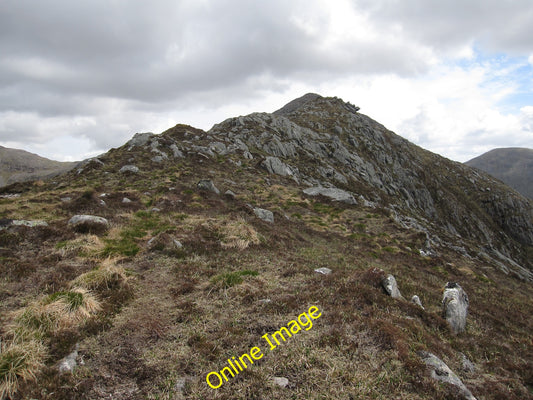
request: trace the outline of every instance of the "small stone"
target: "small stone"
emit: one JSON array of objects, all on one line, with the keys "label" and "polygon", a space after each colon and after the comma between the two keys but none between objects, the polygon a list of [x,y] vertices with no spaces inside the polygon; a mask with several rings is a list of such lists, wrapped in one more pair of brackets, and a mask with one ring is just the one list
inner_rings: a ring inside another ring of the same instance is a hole
[{"label": "small stone", "polygon": [[324,267],[320,267],[322,268],[315,269],[314,272],[321,273],[319,274],[327,275],[331,274],[332,270],[328,268]]},{"label": "small stone", "polygon": [[227,190],[224,194],[226,195],[224,196],[230,197],[228,198],[234,199],[236,198],[236,194],[232,191],[231,190]]},{"label": "small stone", "polygon": [[467,358],[465,354],[461,353],[460,354],[462,361],[462,368],[464,372],[470,373],[474,373],[475,371],[475,365]]},{"label": "small stone", "polygon": [[413,295],[411,299],[411,302],[417,305],[423,309],[425,309],[422,304],[420,299],[419,296],[415,295]]},{"label": "small stone", "polygon": [[271,303],[271,299],[267,298],[263,299],[260,299],[258,302],[262,304],[266,304]]},{"label": "small stone", "polygon": [[73,199],[70,197],[62,197],[60,200],[63,202],[69,202]]},{"label": "small stone", "polygon": [[127,204],[132,202],[131,200],[125,197],[122,199],[122,203]]},{"label": "small stone", "polygon": [[283,388],[287,387],[289,383],[288,379],[284,377],[274,377],[273,379],[273,383]]},{"label": "small stone", "polygon": [[74,351],[58,362],[58,370],[60,374],[71,373],[73,373],[74,370],[77,365],[77,361],[79,345],[77,343]]}]

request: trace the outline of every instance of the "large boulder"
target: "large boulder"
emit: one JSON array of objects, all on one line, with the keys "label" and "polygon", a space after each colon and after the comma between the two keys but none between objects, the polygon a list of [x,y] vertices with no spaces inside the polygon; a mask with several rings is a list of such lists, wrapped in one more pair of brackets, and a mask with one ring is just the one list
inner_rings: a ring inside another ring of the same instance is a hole
[{"label": "large boulder", "polygon": [[436,380],[447,383],[456,387],[462,396],[464,398],[468,400],[477,400],[463,383],[461,380],[445,363],[432,353],[421,351],[419,355],[427,366],[430,368],[431,373],[431,377]]},{"label": "large boulder", "polygon": [[254,208],[253,210],[255,215],[262,220],[267,222],[274,223],[274,216],[272,212],[271,211],[259,208]]},{"label": "large boulder", "polygon": [[199,190],[208,191],[216,194],[220,194],[219,190],[214,184],[211,180],[203,179],[197,183],[197,187]]},{"label": "large boulder", "polygon": [[469,303],[468,297],[466,293],[458,283],[452,282],[448,282],[444,289],[442,304],[442,310],[443,318],[445,318],[449,324],[453,332],[456,334],[463,332],[466,326],[466,321]]},{"label": "large boulder", "polygon": [[108,220],[102,217],[90,215],[75,215],[68,221],[68,225],[72,227],[75,231],[83,233],[100,233],[105,232],[109,228],[109,224]]},{"label": "large boulder", "polygon": [[137,166],[133,165],[125,165],[118,171],[121,173],[137,173],[139,172],[139,168]]},{"label": "large boulder", "polygon": [[331,200],[342,202],[353,205],[357,204],[357,202],[351,193],[348,192],[341,189],[335,188],[316,187],[312,187],[303,190],[304,193],[311,196],[316,196],[321,195],[328,198],[333,199]]}]

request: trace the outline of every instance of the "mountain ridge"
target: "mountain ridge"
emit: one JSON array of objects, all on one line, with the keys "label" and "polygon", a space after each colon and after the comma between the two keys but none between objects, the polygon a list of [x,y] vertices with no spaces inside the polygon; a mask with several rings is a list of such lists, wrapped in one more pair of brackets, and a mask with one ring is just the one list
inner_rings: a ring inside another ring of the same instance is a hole
[{"label": "mountain ridge", "polygon": [[499,179],[522,194],[530,199],[533,199],[533,149],[511,147],[513,148],[499,148],[491,150],[466,162],[465,164],[482,170]]},{"label": "mountain ridge", "polygon": [[0,187],[8,185],[13,183],[39,179],[46,179],[65,172],[75,167],[78,162],[61,162],[48,159],[24,150],[7,148],[0,145]]},{"label": "mountain ridge", "polygon": [[[38,184],[18,183],[0,190],[0,363],[17,350],[32,356],[26,365],[32,373],[27,383],[19,379],[14,398],[69,400],[96,399],[137,400],[163,398],[203,399],[298,398],[378,398],[447,399],[452,398],[519,399],[532,398],[533,345],[531,240],[532,203],[490,175],[439,156],[410,143],[338,98],[313,95],[294,101],[277,113],[258,113],[226,119],[207,131],[179,124],[160,134],[136,133],[126,144],[83,162],[65,174]],[[226,381],[216,380],[230,360],[248,352],[257,355],[259,346],[265,355]],[[320,310],[311,330],[294,331],[306,310]],[[463,320],[453,325],[448,319],[447,304],[461,302]],[[264,347],[262,338],[275,338],[276,349]],[[298,335],[280,338],[284,325]],[[64,373],[66,362],[74,364],[74,373]],[[433,380],[453,377],[453,386]],[[64,302],[75,299],[66,310]]]}]

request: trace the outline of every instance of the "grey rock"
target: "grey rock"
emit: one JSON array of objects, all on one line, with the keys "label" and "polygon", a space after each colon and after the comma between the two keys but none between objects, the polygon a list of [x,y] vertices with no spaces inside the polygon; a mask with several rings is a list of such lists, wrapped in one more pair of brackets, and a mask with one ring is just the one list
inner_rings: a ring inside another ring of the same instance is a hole
[{"label": "grey rock", "polygon": [[461,353],[460,353],[462,364],[462,368],[464,372],[469,373],[474,373],[475,371],[475,365],[469,360],[465,354]]},{"label": "grey rock", "polygon": [[136,146],[143,146],[147,144],[154,135],[155,134],[147,132],[145,133],[136,133],[133,137],[133,138],[129,140],[126,144],[129,146],[129,150]]},{"label": "grey rock", "polygon": [[107,206],[106,202],[102,199],[100,199],[98,203],[99,203],[100,206],[105,207]]},{"label": "grey rock", "polygon": [[273,383],[283,388],[287,387],[289,385],[289,381],[287,378],[283,377],[274,377],[273,379]]},{"label": "grey rock", "polygon": [[467,294],[458,283],[452,282],[448,282],[445,287],[442,303],[442,310],[443,318],[445,318],[449,324],[453,332],[456,334],[463,332],[466,326],[466,320],[468,311],[469,301]]},{"label": "grey rock", "polygon": [[164,161],[164,157],[160,155],[156,155],[158,156],[154,156],[151,160],[151,161],[156,163],[160,163]]},{"label": "grey rock", "polygon": [[316,187],[312,187],[303,190],[304,193],[311,196],[316,196],[321,195],[329,198],[335,201],[338,201],[353,205],[357,204],[357,202],[353,196],[353,195],[348,192],[341,189],[335,188]]},{"label": "grey rock", "polygon": [[60,200],[63,202],[69,202],[73,199],[70,197],[62,197]]},{"label": "grey rock", "polygon": [[121,173],[137,173],[139,172],[139,168],[137,166],[133,165],[125,165],[118,171]]},{"label": "grey rock", "polygon": [[293,172],[290,167],[283,163],[279,158],[275,157],[267,157],[260,165],[270,173],[284,176],[292,176]]},{"label": "grey rock", "polygon": [[422,304],[420,299],[418,295],[413,295],[411,299],[411,302],[417,305],[423,309],[425,309]]},{"label": "grey rock", "polygon": [[259,208],[254,208],[253,210],[255,215],[262,220],[267,222],[274,223],[274,216],[272,212],[271,211]]},{"label": "grey rock", "polygon": [[393,298],[398,299],[403,298],[398,288],[398,286],[395,278],[393,275],[389,274],[382,280],[382,286],[388,295],[392,297]]},{"label": "grey rock", "polygon": [[472,394],[469,389],[465,386],[461,380],[445,363],[432,353],[426,352],[419,352],[420,356],[424,362],[430,369],[431,377],[436,380],[450,384],[456,387],[460,392],[463,397],[468,400],[477,400]]},{"label": "grey rock", "polygon": [[60,374],[71,373],[73,373],[77,365],[78,352],[79,346],[77,343],[74,351],[58,362],[58,367],[57,367]]},{"label": "grey rock", "polygon": [[34,220],[12,220],[11,224],[15,226],[37,227],[40,226],[48,226],[48,224],[46,221]]},{"label": "grey rock", "polygon": [[122,203],[126,204],[131,203],[133,202],[129,199],[125,197],[122,199]]},{"label": "grey rock", "polygon": [[332,270],[328,268],[324,267],[320,267],[322,268],[315,269],[314,272],[321,273],[319,274],[327,275],[331,274]]},{"label": "grey rock", "polygon": [[170,147],[170,148],[173,152],[174,159],[175,158],[183,158],[184,156],[182,152],[177,146],[176,144],[172,144]]},{"label": "grey rock", "polygon": [[94,233],[100,233],[105,231],[109,228],[109,224],[108,220],[102,217],[90,215],[75,215],[68,221],[68,225],[72,226],[73,229],[79,232],[85,233],[89,232]]},{"label": "grey rock", "polygon": [[200,180],[197,184],[197,186],[199,190],[208,191],[216,194],[220,194],[219,190],[214,184],[211,180],[203,179],[204,180]]},{"label": "grey rock", "polygon": [[226,190],[226,192],[224,194],[228,197],[232,199],[235,199],[236,198],[236,194],[232,191],[230,190]]}]

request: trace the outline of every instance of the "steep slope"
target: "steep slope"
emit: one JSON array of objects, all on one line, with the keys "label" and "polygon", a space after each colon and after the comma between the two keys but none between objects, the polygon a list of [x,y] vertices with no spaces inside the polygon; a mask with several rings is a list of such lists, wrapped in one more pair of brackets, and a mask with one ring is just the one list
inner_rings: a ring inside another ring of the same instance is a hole
[{"label": "steep slope", "polygon": [[[456,387],[435,382],[425,364],[429,351],[444,361],[478,399],[531,399],[533,360],[531,278],[531,203],[489,176],[416,147],[338,99],[313,95],[298,99],[274,114],[259,113],[225,120],[207,132],[180,124],[161,134],[139,133],[123,146],[79,165],[75,170],[43,184],[16,184],[0,190],[0,334],[2,341],[0,363],[21,354],[20,370],[33,372],[38,380],[19,381],[13,399],[295,399],[343,399],[374,398],[445,399],[462,397]],[[443,287],[456,288],[456,281],[467,292],[470,305],[464,332],[455,333],[443,316]],[[416,293],[424,308],[403,298],[387,297],[382,282],[388,273],[395,275],[401,294],[408,299]],[[60,360],[69,355],[79,364],[73,373],[59,373]],[[81,213],[99,216],[94,225],[75,225],[70,218]],[[224,367],[229,379],[211,387]],[[439,368],[432,376],[443,377],[445,369]],[[234,360],[249,364],[239,369]]]},{"label": "steep slope", "polygon": [[50,160],[22,150],[7,148],[0,146],[0,187],[8,185],[12,183],[46,178],[66,172],[74,167],[77,163],[67,162],[59,162]]},{"label": "steep slope", "polygon": [[475,158],[465,163],[470,166],[482,170],[499,179],[522,194],[530,199],[533,199],[533,149],[523,148],[501,148],[494,149]]}]

